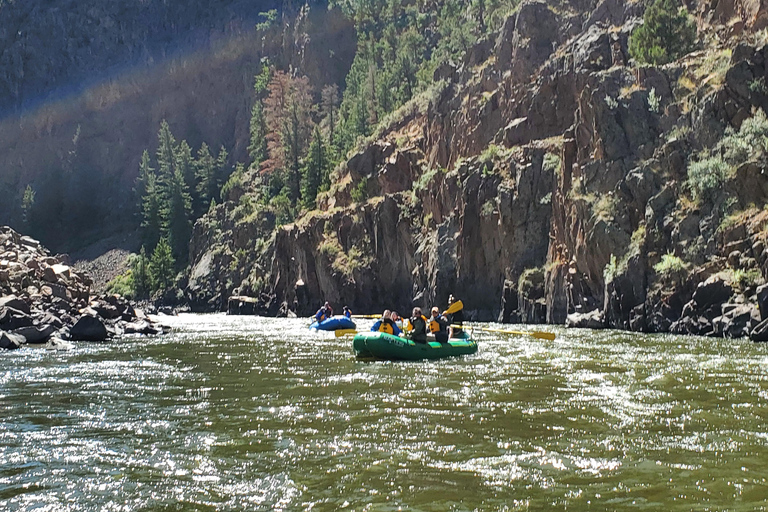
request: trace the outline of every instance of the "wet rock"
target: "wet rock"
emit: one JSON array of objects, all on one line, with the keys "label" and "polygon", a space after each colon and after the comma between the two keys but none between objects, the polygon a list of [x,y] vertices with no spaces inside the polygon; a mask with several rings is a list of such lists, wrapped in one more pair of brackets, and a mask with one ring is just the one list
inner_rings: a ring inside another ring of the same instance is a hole
[{"label": "wet rock", "polygon": [[750,339],[755,342],[768,342],[768,318],[766,318],[753,328],[749,335]]}]

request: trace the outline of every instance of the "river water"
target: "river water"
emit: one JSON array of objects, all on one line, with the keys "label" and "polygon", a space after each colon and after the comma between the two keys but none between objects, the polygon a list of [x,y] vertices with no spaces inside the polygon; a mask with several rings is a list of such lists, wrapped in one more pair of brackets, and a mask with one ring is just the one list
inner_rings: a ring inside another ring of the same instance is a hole
[{"label": "river water", "polygon": [[299,510],[442,511],[453,510],[756,510],[768,507],[768,346],[742,341],[552,328],[559,336],[553,341],[475,331],[481,349],[473,356],[419,363],[363,362],[355,360],[349,339],[309,335],[306,320],[212,315],[183,315],[162,319],[174,327],[174,334],[151,339],[129,338],[105,344],[78,344],[68,352],[29,348],[0,354],[0,511]]}]

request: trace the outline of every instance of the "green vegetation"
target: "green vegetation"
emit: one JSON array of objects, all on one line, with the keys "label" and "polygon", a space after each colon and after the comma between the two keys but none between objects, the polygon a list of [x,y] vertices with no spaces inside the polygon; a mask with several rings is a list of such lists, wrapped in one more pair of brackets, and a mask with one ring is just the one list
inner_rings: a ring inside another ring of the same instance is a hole
[{"label": "green vegetation", "polygon": [[365,201],[368,197],[367,187],[368,183],[368,177],[363,177],[358,183],[351,191],[351,196],[352,200],[356,203],[360,203]]},{"label": "green vegetation", "polygon": [[153,290],[165,290],[169,288],[173,282],[175,274],[174,268],[175,264],[170,245],[166,239],[162,238],[156,246],[148,265],[148,271],[150,278],[150,282]]},{"label": "green vegetation", "polygon": [[418,180],[414,181],[412,185],[412,191],[417,192],[425,191],[428,187],[431,182],[438,173],[440,171],[436,168],[430,168],[422,173]]},{"label": "green vegetation", "polygon": [[609,283],[617,276],[621,269],[621,267],[615,255],[611,254],[610,258],[603,270],[603,277],[605,283]]},{"label": "green vegetation", "polygon": [[551,152],[547,152],[544,157],[542,167],[544,171],[559,174],[561,166],[561,160],[560,156],[556,154]]},{"label": "green vegetation", "polygon": [[739,289],[743,291],[755,286],[763,282],[762,273],[757,269],[753,268],[748,270],[738,269],[732,271],[731,281]]},{"label": "green vegetation", "polygon": [[629,44],[629,49],[631,56],[640,62],[661,65],[671,62],[692,51],[696,36],[696,25],[689,19],[688,10],[681,6],[678,0],[656,0],[646,9],[643,25],[634,30],[630,37]]},{"label": "green vegetation", "polygon": [[695,201],[700,204],[704,201],[712,200],[721,190],[722,186],[737,166],[751,159],[764,156],[766,152],[766,140],[768,140],[768,119],[763,110],[757,110],[753,116],[744,120],[738,132],[731,128],[727,129],[724,136],[711,151],[704,151],[699,154],[698,159],[688,164],[688,176],[687,185]]},{"label": "green vegetation", "polygon": [[22,209],[23,221],[25,226],[29,224],[29,220],[30,212],[35,202],[35,192],[29,183],[23,193],[22,202]]},{"label": "green vegetation", "polygon": [[525,296],[531,297],[535,292],[537,290],[543,291],[546,271],[545,266],[537,267],[525,269],[521,274],[518,281],[518,291]]},{"label": "green vegetation", "polygon": [[663,255],[660,262],[654,265],[654,272],[663,276],[669,276],[674,274],[678,274],[684,271],[687,267],[683,260],[671,253],[668,253]]}]

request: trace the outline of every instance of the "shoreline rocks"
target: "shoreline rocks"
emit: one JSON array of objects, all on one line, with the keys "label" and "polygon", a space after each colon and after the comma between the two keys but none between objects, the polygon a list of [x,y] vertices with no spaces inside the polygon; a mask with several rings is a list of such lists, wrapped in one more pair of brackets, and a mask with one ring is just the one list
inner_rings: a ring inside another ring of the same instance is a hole
[{"label": "shoreline rocks", "polygon": [[131,334],[153,335],[165,332],[165,328],[154,323],[140,310],[136,309],[125,299],[117,295],[90,297],[91,280],[87,273],[78,271],[68,263],[68,256],[51,256],[39,242],[27,236],[22,236],[8,226],[0,227],[0,348],[15,349],[28,344],[46,345],[59,349],[69,346],[68,340],[79,341],[106,341],[118,335]]}]

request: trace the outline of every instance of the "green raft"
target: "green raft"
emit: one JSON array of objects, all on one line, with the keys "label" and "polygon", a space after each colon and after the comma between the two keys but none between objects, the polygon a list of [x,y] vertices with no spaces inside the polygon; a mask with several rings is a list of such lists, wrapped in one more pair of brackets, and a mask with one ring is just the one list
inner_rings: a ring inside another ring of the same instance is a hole
[{"label": "green raft", "polygon": [[357,334],[353,341],[353,348],[358,358],[368,358],[394,360],[413,360],[436,359],[476,353],[478,348],[477,344],[466,332],[462,332],[463,338],[459,339],[451,339],[442,344],[432,340],[425,343],[416,343],[408,339],[381,332],[366,332]]}]

